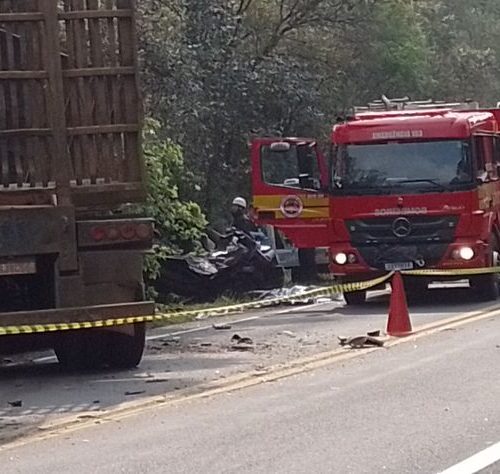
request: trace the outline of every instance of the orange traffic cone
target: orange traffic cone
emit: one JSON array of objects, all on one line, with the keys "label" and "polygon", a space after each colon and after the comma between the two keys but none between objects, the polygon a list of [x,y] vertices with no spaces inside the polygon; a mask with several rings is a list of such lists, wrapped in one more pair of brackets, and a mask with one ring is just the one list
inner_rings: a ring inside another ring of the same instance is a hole
[{"label": "orange traffic cone", "polygon": [[389,314],[386,331],[388,335],[399,337],[403,337],[412,334],[412,327],[409,315],[406,296],[403,283],[403,280],[400,273],[396,272],[391,281],[392,291],[390,301],[390,305]]}]

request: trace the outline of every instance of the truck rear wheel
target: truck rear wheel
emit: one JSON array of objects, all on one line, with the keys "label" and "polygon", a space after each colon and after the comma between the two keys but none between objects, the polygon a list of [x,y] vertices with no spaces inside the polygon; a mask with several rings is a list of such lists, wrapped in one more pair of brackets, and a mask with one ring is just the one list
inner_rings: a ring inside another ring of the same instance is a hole
[{"label": "truck rear wheel", "polygon": [[54,347],[55,352],[59,362],[65,369],[72,370],[87,370],[99,368],[103,365],[106,345],[104,341],[106,334],[89,330],[80,330],[70,333],[66,333],[62,334]]},{"label": "truck rear wheel", "polygon": [[145,323],[136,323],[134,327],[134,335],[129,335],[115,332],[83,330],[68,334],[64,334],[54,348],[59,363],[69,370],[84,370],[99,369],[105,367],[122,369],[135,368],[141,360],[145,344]]},{"label": "truck rear wheel", "polygon": [[344,293],[344,297],[348,306],[358,306],[364,304],[366,301],[366,296],[367,292],[366,290],[362,290],[360,291],[348,292]]},{"label": "truck rear wheel", "polygon": [[109,333],[108,346],[106,357],[108,365],[113,368],[118,368],[127,369],[136,367],[140,363],[145,345],[145,339],[146,327],[145,323],[138,323],[134,325],[134,336],[118,333]]}]

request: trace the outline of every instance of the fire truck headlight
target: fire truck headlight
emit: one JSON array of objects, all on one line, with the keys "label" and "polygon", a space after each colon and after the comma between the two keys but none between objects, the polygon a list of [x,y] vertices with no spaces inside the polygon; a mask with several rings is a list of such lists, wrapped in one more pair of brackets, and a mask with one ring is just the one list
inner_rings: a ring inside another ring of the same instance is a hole
[{"label": "fire truck headlight", "polygon": [[471,247],[465,246],[463,247],[462,247],[458,250],[458,254],[461,259],[468,261],[473,259],[475,254],[473,249]]},{"label": "fire truck headlight", "polygon": [[341,252],[342,253],[337,253],[334,257],[334,261],[339,265],[343,265],[347,263],[348,258],[346,254]]}]

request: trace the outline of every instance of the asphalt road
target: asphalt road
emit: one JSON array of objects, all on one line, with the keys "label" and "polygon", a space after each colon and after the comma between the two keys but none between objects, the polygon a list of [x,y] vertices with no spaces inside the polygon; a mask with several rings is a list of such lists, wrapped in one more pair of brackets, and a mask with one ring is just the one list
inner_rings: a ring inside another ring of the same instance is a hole
[{"label": "asphalt road", "polygon": [[[254,371],[265,371],[269,367],[284,364],[296,359],[329,351],[338,347],[338,336],[353,336],[367,331],[386,328],[388,295],[375,294],[364,308],[347,308],[338,302],[298,307],[281,307],[270,311],[241,314],[214,320],[205,320],[179,326],[157,329],[150,332],[147,352],[140,367],[133,371],[74,374],[63,373],[51,353],[45,353],[5,359],[0,365],[0,444],[72,417],[86,419],[119,405],[134,402],[145,397],[162,395],[177,396],[182,393],[197,390],[210,383],[223,382],[229,377]],[[412,321],[415,327],[488,306],[474,303],[466,289],[429,291],[428,299],[411,306]],[[249,337],[255,342],[249,351],[234,351],[230,340],[234,334]],[[211,327],[213,322],[228,324],[232,329],[216,330]],[[21,402],[21,406],[11,406],[16,402]]]},{"label": "asphalt road", "polygon": [[[131,417],[109,421],[86,429],[63,433],[56,437],[0,452],[0,464],[4,473],[33,473],[83,472],[104,473],[127,472],[176,473],[231,473],[235,472],[276,473],[389,473],[440,472],[500,441],[500,385],[497,380],[500,361],[500,318],[490,318],[367,354],[351,360],[256,387],[172,406],[147,410]],[[494,465],[481,472],[499,472]]]}]

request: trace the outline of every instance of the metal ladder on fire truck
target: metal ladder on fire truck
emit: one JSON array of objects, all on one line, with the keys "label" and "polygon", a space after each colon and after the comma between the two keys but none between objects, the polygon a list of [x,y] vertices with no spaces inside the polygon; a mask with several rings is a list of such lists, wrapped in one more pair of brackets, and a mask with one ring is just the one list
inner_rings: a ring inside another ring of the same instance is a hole
[{"label": "metal ladder on fire truck", "polygon": [[468,110],[479,110],[479,102],[471,100],[466,100],[462,102],[454,102],[436,101],[432,99],[416,101],[413,101],[408,97],[390,99],[383,94],[380,99],[370,102],[365,106],[357,106],[353,107],[354,115],[359,112],[382,111],[393,111],[414,110],[437,109]]}]

